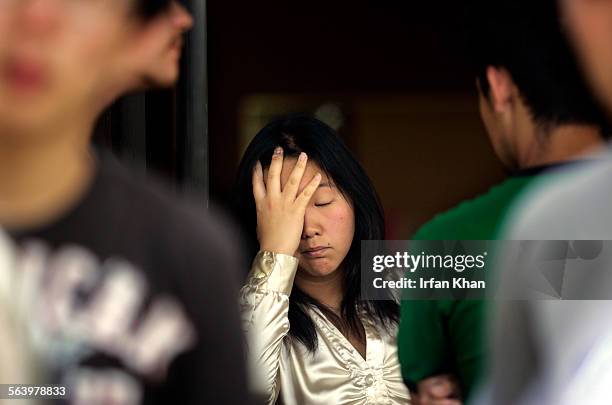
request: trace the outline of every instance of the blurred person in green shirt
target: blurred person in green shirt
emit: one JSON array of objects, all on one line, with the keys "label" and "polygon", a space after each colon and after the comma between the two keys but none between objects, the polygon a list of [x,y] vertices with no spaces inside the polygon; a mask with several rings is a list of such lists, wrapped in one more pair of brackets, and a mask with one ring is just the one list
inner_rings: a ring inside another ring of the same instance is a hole
[{"label": "blurred person in green shirt", "polygon": [[[414,240],[495,240],[507,210],[526,187],[544,171],[567,162],[579,160],[605,147],[603,130],[605,119],[590,97],[560,26],[555,1],[500,0],[496,1],[472,0],[467,4],[466,25],[470,57],[477,80],[481,116],[496,155],[512,175],[507,180],[481,195],[437,216],[422,227],[414,236]],[[486,303],[478,300],[448,300],[426,301],[404,300],[402,304],[398,345],[403,377],[420,404],[448,404],[470,399],[482,373],[487,351],[484,342],[484,331]],[[444,385],[446,399],[430,396],[432,376],[457,379],[460,392],[453,391],[450,385]]]},{"label": "blurred person in green shirt", "polygon": [[[606,247],[612,233],[612,217],[609,210],[612,194],[610,179],[612,172],[612,156],[608,153],[595,164],[564,173],[529,195],[512,212],[512,219],[506,232],[508,238],[517,239],[570,241],[574,253],[579,240],[583,247],[598,242],[602,249],[597,256],[588,255],[587,259],[596,261],[582,268],[573,268],[565,261],[558,290],[562,299],[543,299],[517,302],[501,301],[495,304],[495,319],[489,326],[491,337],[490,371],[479,404],[526,404],[530,403],[563,405],[568,404],[608,404],[612,395],[612,384],[609,315],[611,310],[610,291],[610,261],[606,254]],[[564,28],[568,33],[591,89],[610,117],[612,112],[612,1],[560,0]],[[500,288],[504,293],[512,288],[518,272],[513,263],[505,267],[502,263]],[[577,264],[589,263],[582,260]]]}]

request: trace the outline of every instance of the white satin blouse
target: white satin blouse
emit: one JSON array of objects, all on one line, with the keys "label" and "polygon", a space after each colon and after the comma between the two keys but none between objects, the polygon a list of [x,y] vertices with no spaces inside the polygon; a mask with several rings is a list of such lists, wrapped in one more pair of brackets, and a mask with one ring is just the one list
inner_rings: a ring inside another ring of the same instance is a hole
[{"label": "white satin blouse", "polygon": [[247,336],[251,381],[254,391],[264,396],[267,404],[281,403],[285,405],[396,404],[410,404],[409,393],[402,380],[399,361],[397,356],[396,335],[386,333],[365,316],[361,317],[366,332],[366,356],[365,360],[331,322],[317,309],[308,310],[316,326],[318,345],[315,353],[310,353],[300,342],[287,338],[290,327],[288,318],[289,298],[299,261],[294,257],[270,252],[260,252],[255,259],[246,284],[241,291],[241,308],[244,328]]}]

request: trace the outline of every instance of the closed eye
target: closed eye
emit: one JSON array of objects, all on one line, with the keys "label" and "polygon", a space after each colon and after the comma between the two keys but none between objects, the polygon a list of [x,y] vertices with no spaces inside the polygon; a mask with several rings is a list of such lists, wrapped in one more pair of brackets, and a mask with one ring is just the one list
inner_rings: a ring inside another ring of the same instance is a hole
[{"label": "closed eye", "polygon": [[331,202],[323,203],[316,203],[315,206],[318,207],[322,207],[330,205],[333,201],[329,201]]}]

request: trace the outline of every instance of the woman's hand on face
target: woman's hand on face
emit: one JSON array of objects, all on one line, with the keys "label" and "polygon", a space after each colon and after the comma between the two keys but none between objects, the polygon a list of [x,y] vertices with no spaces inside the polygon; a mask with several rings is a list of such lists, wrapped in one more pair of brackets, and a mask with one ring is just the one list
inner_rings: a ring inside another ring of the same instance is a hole
[{"label": "woman's hand on face", "polygon": [[299,246],[303,230],[305,211],[310,200],[321,182],[321,173],[317,174],[303,190],[298,194],[299,187],[307,165],[307,157],[305,153],[301,153],[285,185],[281,188],[281,174],[283,163],[283,150],[279,147],[274,152],[267,176],[267,183],[264,183],[264,176],[262,166],[258,161],[253,173],[253,192],[256,205],[257,217],[257,232],[261,250],[269,251],[294,256]]}]

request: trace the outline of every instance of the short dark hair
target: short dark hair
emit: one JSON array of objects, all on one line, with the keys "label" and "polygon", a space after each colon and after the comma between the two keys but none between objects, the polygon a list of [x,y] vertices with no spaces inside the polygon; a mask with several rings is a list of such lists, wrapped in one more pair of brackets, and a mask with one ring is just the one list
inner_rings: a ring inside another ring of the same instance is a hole
[{"label": "short dark hair", "polygon": [[252,188],[252,173],[257,161],[261,161],[263,167],[269,167],[274,149],[280,145],[284,150],[284,156],[297,158],[301,152],[307,153],[309,160],[316,163],[329,177],[352,205],[355,217],[355,230],[351,247],[343,263],[344,291],[341,313],[341,319],[326,307],[294,286],[290,297],[289,318],[291,327],[289,333],[294,338],[303,343],[308,350],[315,351],[317,343],[315,325],[307,310],[308,307],[315,307],[322,311],[329,319],[335,320],[345,327],[344,332],[349,331],[361,336],[361,331],[357,309],[358,304],[369,316],[381,326],[388,326],[399,321],[399,306],[390,296],[388,300],[370,301],[362,300],[361,289],[361,257],[360,252],[362,240],[383,240],[385,233],[385,225],[382,207],[376,192],[364,170],[339,136],[332,128],[315,118],[302,114],[294,114],[275,120],[263,128],[253,139],[245,152],[240,165],[234,189],[233,209],[235,214],[243,226],[251,247],[250,258],[254,257],[258,248],[256,229],[257,224],[256,211]]},{"label": "short dark hair", "polygon": [[153,17],[163,11],[167,9],[173,0],[136,0],[136,10],[137,14],[145,19]]},{"label": "short dark hair", "polygon": [[536,123],[552,126],[564,124],[592,124],[605,127],[606,119],[588,89],[561,23],[557,0],[468,0],[465,19],[467,36],[468,52],[481,89],[485,95],[489,94],[489,85],[486,75],[486,69],[490,66],[507,68],[520,92]]}]

